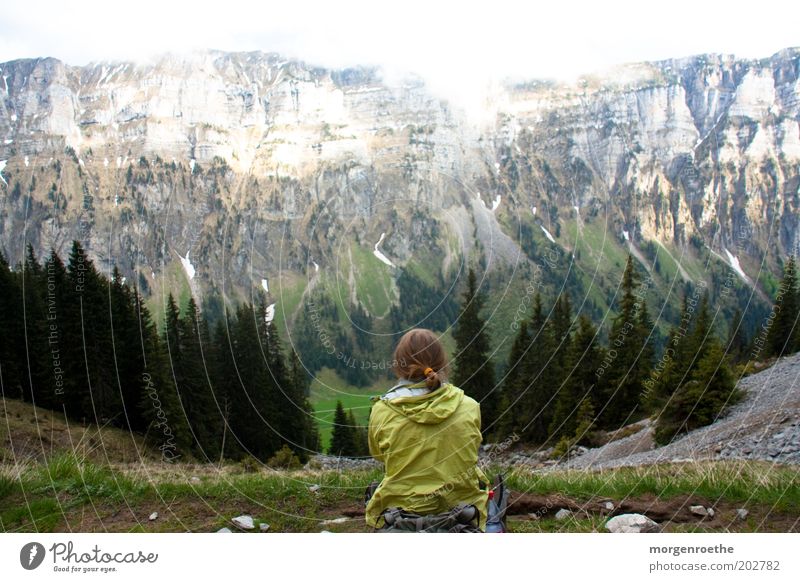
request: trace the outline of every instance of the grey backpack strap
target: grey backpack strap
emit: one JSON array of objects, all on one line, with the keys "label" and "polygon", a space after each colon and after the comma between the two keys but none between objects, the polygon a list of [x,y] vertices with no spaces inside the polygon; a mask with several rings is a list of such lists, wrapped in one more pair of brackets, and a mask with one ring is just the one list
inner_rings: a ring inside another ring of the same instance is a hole
[{"label": "grey backpack strap", "polygon": [[444,513],[425,516],[405,511],[399,508],[390,508],[384,511],[383,515],[385,524],[384,528],[378,531],[387,532],[466,533],[479,533],[478,521],[479,513],[475,506],[462,503],[449,511]]}]

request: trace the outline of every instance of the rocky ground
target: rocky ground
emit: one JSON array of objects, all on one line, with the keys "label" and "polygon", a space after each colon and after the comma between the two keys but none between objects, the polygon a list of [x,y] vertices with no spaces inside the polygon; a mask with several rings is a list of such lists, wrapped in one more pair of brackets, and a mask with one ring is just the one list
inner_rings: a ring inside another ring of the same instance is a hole
[{"label": "rocky ground", "polygon": [[571,468],[605,468],[641,465],[671,461],[728,459],[733,458],[754,459],[788,463],[800,463],[800,352],[781,359],[767,369],[742,379],[738,384],[746,393],[744,400],[731,408],[727,414],[711,425],[695,430],[665,446],[655,448],[652,437],[653,428],[647,420],[643,422],[642,430],[630,436],[586,452],[569,460],[564,466]]},{"label": "rocky ground", "polygon": [[550,458],[554,449],[522,450],[511,447],[504,451],[500,445],[485,445],[481,453],[483,459],[500,465],[527,466],[536,470],[551,469],[601,469],[624,466],[638,466],[666,462],[680,462],[706,460],[739,459],[761,460],[796,464],[800,463],[800,352],[780,359],[774,365],[740,380],[739,385],[745,392],[745,398],[730,409],[716,422],[677,439],[668,445],[657,447],[653,439],[654,426],[649,418],[623,428],[619,432],[626,436],[611,437],[610,442],[597,448],[577,447],[566,461],[559,462]]},{"label": "rocky ground", "polygon": [[369,469],[383,467],[379,462],[371,458],[347,458],[328,455],[314,455],[305,466],[306,469],[323,471],[332,470],[339,470],[344,471],[358,469]]},{"label": "rocky ground", "polygon": [[[596,448],[577,447],[566,462],[551,459],[553,448],[527,450],[496,444],[483,445],[480,453],[481,463],[487,465],[526,466],[536,470],[573,468],[578,469],[649,465],[654,463],[729,459],[748,459],[800,464],[800,352],[781,359],[767,369],[744,378],[738,384],[745,392],[745,398],[715,423],[692,432],[665,446],[657,447],[653,439],[654,428],[649,418],[625,427],[618,432],[627,435],[620,438],[612,436],[611,442]],[[345,459],[319,454],[308,463],[307,468],[323,470],[373,468],[381,466],[372,459]]]}]

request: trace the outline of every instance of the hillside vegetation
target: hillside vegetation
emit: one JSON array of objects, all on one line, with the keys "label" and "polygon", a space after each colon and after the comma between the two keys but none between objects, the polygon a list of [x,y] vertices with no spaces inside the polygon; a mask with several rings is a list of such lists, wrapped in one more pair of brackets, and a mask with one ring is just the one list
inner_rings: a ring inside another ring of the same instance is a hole
[{"label": "hillside vegetation", "polygon": [[[185,532],[210,532],[232,526],[231,519],[244,513],[269,526],[269,532],[368,531],[363,518],[363,491],[371,481],[382,478],[380,469],[323,470],[314,457],[302,470],[277,470],[256,464],[227,462],[217,465],[163,461],[126,432],[108,427],[98,430],[71,424],[61,415],[6,398],[0,415],[5,419],[0,425],[3,455],[0,465],[0,532]],[[511,532],[599,532],[610,515],[633,511],[648,515],[668,531],[800,532],[800,473],[797,466],[760,461],[730,460],[689,463],[685,462],[592,471],[571,469],[536,470],[524,465],[504,470],[513,493],[509,513]],[[695,505],[716,508],[714,517],[699,518],[688,509]],[[567,520],[554,517],[561,508],[572,512]],[[488,464],[486,469],[490,475],[502,469]],[[736,511],[747,509],[744,519]]]}]

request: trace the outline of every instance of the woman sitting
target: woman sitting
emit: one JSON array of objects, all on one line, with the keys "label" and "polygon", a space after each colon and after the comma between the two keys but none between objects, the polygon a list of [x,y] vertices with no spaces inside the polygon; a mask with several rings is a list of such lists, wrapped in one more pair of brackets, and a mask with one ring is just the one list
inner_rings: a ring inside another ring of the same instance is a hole
[{"label": "woman sitting", "polygon": [[401,338],[395,350],[393,366],[400,382],[375,402],[370,412],[369,427],[370,454],[385,465],[385,476],[369,500],[366,509],[366,522],[376,528],[386,527],[386,518],[393,522],[393,516],[408,513],[426,516],[446,513],[461,505],[476,514],[477,528],[484,532],[487,515],[488,480],[478,466],[478,451],[481,441],[480,405],[457,387],[444,381],[448,364],[445,351],[434,332],[424,329],[412,329]]}]

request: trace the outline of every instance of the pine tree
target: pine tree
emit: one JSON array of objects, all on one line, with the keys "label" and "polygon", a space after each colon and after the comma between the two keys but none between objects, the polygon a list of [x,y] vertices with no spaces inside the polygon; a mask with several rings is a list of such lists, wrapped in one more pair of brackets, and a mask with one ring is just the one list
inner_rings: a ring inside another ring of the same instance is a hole
[{"label": "pine tree", "polygon": [[45,300],[46,281],[31,244],[28,243],[21,281],[22,281],[24,335],[22,339],[24,348],[24,360],[26,371],[24,378],[24,399],[44,407],[52,407],[54,400],[54,393],[47,388],[52,367],[49,350]]},{"label": "pine tree", "polygon": [[69,353],[69,338],[74,336],[69,326],[69,320],[64,316],[68,311],[69,294],[68,287],[68,275],[66,267],[55,250],[52,250],[45,264],[46,292],[45,302],[47,311],[47,347],[51,360],[48,364],[48,370],[47,391],[52,394],[51,404],[54,409],[63,411],[67,400],[66,395],[70,392],[71,380],[65,356]]},{"label": "pine tree", "polygon": [[463,295],[463,303],[457,326],[453,335],[456,343],[456,351],[455,372],[453,376],[453,383],[463,389],[465,393],[475,399],[481,405],[482,427],[484,435],[494,430],[493,424],[497,416],[497,406],[498,394],[494,392],[495,382],[494,368],[490,358],[490,349],[488,333],[485,327],[485,323],[480,314],[484,300],[477,288],[476,274],[471,268],[468,277],[467,288]]},{"label": "pine tree", "polygon": [[735,381],[728,360],[724,355],[722,347],[716,339],[712,337],[708,341],[702,358],[692,373],[691,379],[677,389],[661,414],[658,418],[654,435],[655,441],[659,444],[666,444],[679,435],[712,423],[720,416],[724,409],[741,400],[742,393],[735,385]]},{"label": "pine tree", "polygon": [[352,429],[353,447],[353,456],[360,457],[369,457],[369,451],[367,427],[359,425],[351,408],[347,413],[348,421]]},{"label": "pine tree", "polygon": [[349,457],[356,456],[356,448],[353,428],[343,407],[341,401],[337,401],[333,421],[332,436],[329,450],[329,454],[339,456]]},{"label": "pine tree", "polygon": [[557,396],[555,404],[553,417],[549,428],[551,438],[556,438],[574,433],[579,422],[580,408],[585,403],[594,410],[593,399],[597,398],[596,386],[598,381],[596,372],[601,366],[604,354],[597,340],[597,330],[586,315],[581,315],[578,324],[578,328],[571,344],[567,360],[567,367],[569,374]]},{"label": "pine tree", "polygon": [[271,428],[264,425],[264,419],[260,417],[259,411],[261,407],[259,397],[263,392],[263,386],[257,392],[255,388],[261,384],[259,373],[260,362],[254,355],[253,346],[260,346],[257,330],[253,324],[253,316],[248,306],[243,305],[238,307],[231,323],[232,335],[230,339],[231,363],[235,372],[231,393],[232,410],[230,427],[235,438],[241,445],[243,455],[255,455],[255,449],[258,445],[257,441],[260,433],[268,433],[271,438]]},{"label": "pine tree", "polygon": [[110,293],[110,319],[115,371],[120,393],[124,416],[123,425],[130,430],[140,431],[144,429],[144,421],[138,406],[141,399],[142,384],[141,377],[145,366],[144,362],[145,356],[142,349],[138,323],[136,315],[136,304],[131,289],[125,284],[118,268],[114,266],[112,274]]},{"label": "pine tree", "polygon": [[173,366],[178,384],[179,392],[186,416],[195,438],[198,455],[204,460],[213,460],[219,456],[222,430],[222,420],[208,372],[204,350],[208,349],[210,342],[207,323],[200,313],[194,298],[190,298],[185,315],[178,322],[177,336],[178,342],[173,359]]},{"label": "pine tree", "polygon": [[638,380],[640,384],[648,377],[652,369],[655,358],[655,346],[652,337],[654,328],[654,324],[649,314],[646,302],[641,296],[638,306],[638,310],[637,325],[635,337],[639,344],[640,348],[638,362]]},{"label": "pine tree", "polygon": [[767,340],[770,355],[777,356],[791,353],[800,348],[798,338],[800,338],[798,315],[800,314],[800,291],[795,260],[794,256],[790,256],[784,266],[783,276],[775,302],[774,310],[775,316],[769,329]]},{"label": "pine tree", "polygon": [[596,421],[595,414],[595,408],[592,402],[591,394],[587,393],[579,405],[577,414],[573,440],[574,444],[584,444],[590,446],[594,444],[592,438],[593,430]]},{"label": "pine tree", "polygon": [[664,363],[660,369],[657,365],[655,377],[647,378],[642,397],[644,408],[651,413],[659,413],[666,404],[680,384],[686,381],[693,363],[694,351],[689,296],[691,291],[687,290],[683,298],[679,323],[672,328],[665,344],[662,359]]},{"label": "pine tree", "polygon": [[743,314],[741,309],[737,309],[731,321],[727,342],[727,350],[732,362],[739,363],[745,360],[749,342],[745,333]]},{"label": "pine tree", "polygon": [[220,439],[220,457],[235,459],[242,459],[243,451],[232,429],[236,422],[232,415],[236,407],[233,400],[237,392],[238,382],[238,371],[235,364],[233,348],[233,321],[225,309],[224,317],[217,321],[213,336],[213,346],[214,384],[217,389],[217,399],[220,405],[223,429]]},{"label": "pine tree", "polygon": [[169,462],[187,458],[191,455],[192,438],[172,376],[166,344],[160,339],[157,327],[140,295],[134,291],[134,309],[138,323],[143,361],[143,369],[140,376],[141,394],[138,406],[144,425],[144,432],[147,442],[152,443],[161,451],[162,459]]},{"label": "pine tree", "polygon": [[712,321],[712,317],[710,311],[708,291],[705,291],[700,302],[689,345],[691,350],[692,361],[690,365],[691,370],[695,369],[704,356],[710,345],[709,341],[715,341],[711,327]]},{"label": "pine tree", "polygon": [[240,441],[244,451],[264,461],[268,460],[282,445],[279,422],[277,416],[279,392],[273,379],[264,353],[267,330],[265,320],[266,310],[255,308],[247,303],[238,307],[233,325],[234,331],[231,344],[235,369],[238,373],[238,378],[234,381],[231,393],[231,427],[236,439]]},{"label": "pine tree", "polygon": [[112,422],[122,425],[120,400],[113,363],[113,352],[108,295],[109,282],[98,273],[93,263],[78,241],[74,241],[67,269],[73,303],[67,314],[75,337],[81,340],[74,342],[80,347],[69,354],[73,386],[76,394],[67,396],[68,409],[72,408],[73,416],[101,424]]},{"label": "pine tree", "polygon": [[524,392],[525,378],[523,371],[526,353],[531,341],[527,322],[523,319],[519,324],[518,331],[510,351],[505,378],[503,382],[500,403],[498,410],[498,436],[503,437],[513,434],[517,427],[519,414],[519,402]]},{"label": "pine tree", "polygon": [[651,359],[651,350],[646,350],[643,342],[649,333],[646,313],[642,315],[643,298],[637,301],[636,293],[639,283],[639,277],[634,267],[632,256],[629,254],[622,280],[618,314],[613,320],[609,335],[609,357],[612,361],[608,369],[605,388],[606,392],[604,409],[600,413],[602,425],[606,428],[616,428],[631,421],[636,415],[645,380],[650,373]]},{"label": "pine tree", "polygon": [[4,397],[23,398],[23,367],[20,358],[21,338],[23,337],[21,311],[22,298],[16,274],[12,272],[4,255],[0,251],[0,331],[0,379],[2,377]]},{"label": "pine tree", "polygon": [[571,305],[568,293],[562,292],[556,301],[553,312],[552,322],[554,339],[556,343],[555,362],[560,366],[562,372],[566,372],[566,368],[572,339],[572,316]]},{"label": "pine tree", "polygon": [[556,344],[553,326],[545,317],[542,306],[541,297],[537,292],[534,298],[531,320],[528,326],[531,336],[531,346],[523,360],[522,377],[520,384],[521,394],[515,424],[522,440],[533,443],[541,444],[547,441],[555,407],[555,401],[558,388],[558,379],[561,373],[560,367],[556,361]]},{"label": "pine tree", "polygon": [[298,405],[302,413],[301,419],[302,429],[298,442],[300,446],[299,455],[301,461],[305,461],[309,453],[321,451],[320,436],[314,417],[314,411],[308,399],[309,393],[309,377],[294,349],[290,351],[289,370],[289,382],[294,400]]},{"label": "pine tree", "polygon": [[266,325],[264,339],[266,356],[275,403],[275,425],[283,441],[300,456],[304,459],[307,453],[305,444],[307,439],[309,406],[306,400],[305,387],[302,383],[297,384],[299,379],[294,375],[300,372],[291,368],[297,363],[291,362],[288,368],[284,358],[278,330],[273,320]]}]

